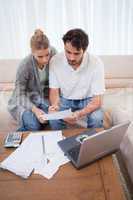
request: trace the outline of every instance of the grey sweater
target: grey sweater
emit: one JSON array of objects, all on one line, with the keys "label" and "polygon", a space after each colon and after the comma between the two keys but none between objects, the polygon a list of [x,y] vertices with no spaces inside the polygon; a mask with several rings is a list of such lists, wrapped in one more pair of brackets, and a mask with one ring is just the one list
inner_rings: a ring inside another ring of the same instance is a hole
[{"label": "grey sweater", "polygon": [[[15,88],[10,99],[9,98],[8,106],[8,110],[13,117],[13,118],[17,120],[20,125],[21,123],[22,115],[25,110],[31,110],[34,104],[35,105],[38,107],[41,102],[43,102],[45,97],[48,95],[49,81],[49,67],[47,64],[46,69],[46,79],[43,91],[40,82],[36,61],[32,55],[29,55],[21,62],[18,68],[16,76]],[[56,52],[54,48],[52,48],[51,51],[51,56],[53,56]]]}]

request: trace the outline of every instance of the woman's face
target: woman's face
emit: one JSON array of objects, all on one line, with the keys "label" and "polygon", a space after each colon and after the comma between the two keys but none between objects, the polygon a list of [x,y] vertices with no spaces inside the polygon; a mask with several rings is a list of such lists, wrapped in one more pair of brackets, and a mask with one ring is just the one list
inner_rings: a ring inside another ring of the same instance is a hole
[{"label": "woman's face", "polygon": [[32,53],[38,64],[40,66],[47,64],[48,64],[50,57],[50,50],[48,47],[47,49],[33,50]]}]

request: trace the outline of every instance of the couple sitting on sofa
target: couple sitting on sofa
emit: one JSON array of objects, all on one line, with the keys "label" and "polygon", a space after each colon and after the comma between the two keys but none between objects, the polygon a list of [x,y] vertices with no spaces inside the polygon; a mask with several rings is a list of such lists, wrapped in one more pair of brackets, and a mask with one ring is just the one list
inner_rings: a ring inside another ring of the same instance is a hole
[{"label": "couple sitting on sofa", "polygon": [[[64,52],[54,55],[56,52],[54,48],[50,46],[47,36],[40,30],[36,30],[30,41],[31,49],[31,54],[22,61],[18,69],[16,77],[15,88],[8,104],[8,109],[12,116],[18,121],[20,126],[18,131],[26,131],[30,130],[34,131],[43,129],[46,125],[46,121],[44,119],[45,113],[59,111],[71,108],[72,114],[67,118],[63,120],[51,120],[50,122],[51,128],[56,130],[65,128],[69,124],[75,124],[77,120],[86,117],[87,121],[87,128],[98,128],[103,126],[103,112],[101,108],[102,104],[102,96],[105,90],[104,77],[104,70],[103,65],[99,58],[90,55],[86,52],[89,42],[88,36],[82,29],[72,29],[63,36],[64,48]],[[49,97],[50,105],[45,97],[48,92],[49,89]]]}]

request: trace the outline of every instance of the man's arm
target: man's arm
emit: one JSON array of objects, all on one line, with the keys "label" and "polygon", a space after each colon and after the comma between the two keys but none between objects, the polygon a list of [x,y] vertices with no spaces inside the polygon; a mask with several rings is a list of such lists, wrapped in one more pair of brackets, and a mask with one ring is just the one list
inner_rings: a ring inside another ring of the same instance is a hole
[{"label": "man's arm", "polygon": [[49,111],[55,111],[59,110],[60,98],[59,93],[59,89],[57,88],[50,88],[49,97],[50,105],[51,105],[49,109]]},{"label": "man's arm", "polygon": [[102,98],[103,100],[102,95],[98,95],[93,97],[91,102],[87,103],[89,104],[81,110],[79,112],[79,117],[82,117],[92,112],[101,107],[102,103]]},{"label": "man's arm", "polygon": [[89,102],[87,106],[82,109],[78,111],[73,112],[73,114],[69,117],[63,120],[70,124],[75,124],[77,120],[83,117],[92,112],[101,107],[102,103],[102,95],[98,95],[93,97],[91,102]]}]

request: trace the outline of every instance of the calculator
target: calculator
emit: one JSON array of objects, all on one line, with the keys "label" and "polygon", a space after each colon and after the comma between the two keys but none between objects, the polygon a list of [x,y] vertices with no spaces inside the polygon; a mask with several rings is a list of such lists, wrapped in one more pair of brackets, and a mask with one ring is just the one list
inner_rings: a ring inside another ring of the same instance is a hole
[{"label": "calculator", "polygon": [[9,134],[7,135],[4,143],[4,147],[18,147],[20,145],[22,138],[22,132],[9,132],[11,133],[7,133]]}]

